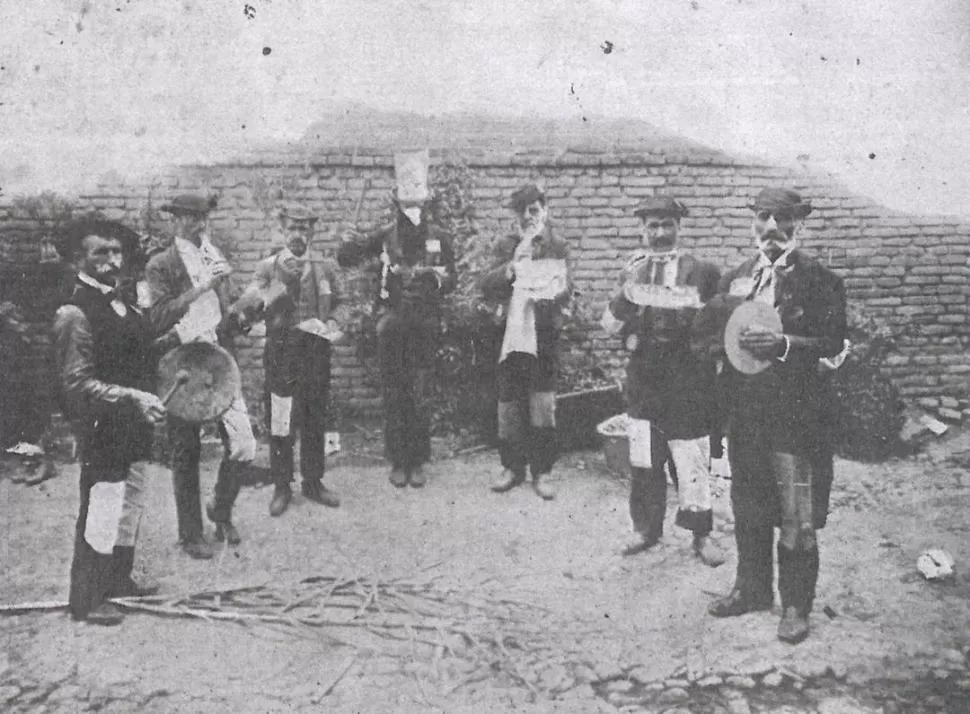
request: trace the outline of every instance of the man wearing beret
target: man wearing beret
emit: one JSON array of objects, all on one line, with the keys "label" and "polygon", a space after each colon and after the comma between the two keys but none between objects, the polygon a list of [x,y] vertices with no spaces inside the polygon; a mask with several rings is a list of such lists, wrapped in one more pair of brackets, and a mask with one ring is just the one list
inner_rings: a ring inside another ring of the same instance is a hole
[{"label": "man wearing beret", "polygon": [[424,487],[426,480],[423,466],[431,457],[431,383],[439,339],[442,299],[457,286],[457,275],[454,250],[450,237],[431,223],[430,194],[422,184],[417,191],[395,193],[394,218],[390,224],[366,235],[352,237],[342,243],[336,259],[344,267],[366,264],[376,272],[379,285],[375,309],[377,320],[377,347],[381,378],[384,415],[385,456],[391,465],[390,482],[396,487]]},{"label": "man wearing beret", "polygon": [[[545,194],[536,184],[527,184],[513,193],[509,204],[516,216],[516,232],[500,239],[494,246],[494,266],[482,277],[481,286],[485,300],[497,305],[502,325],[502,338],[497,377],[499,447],[502,471],[492,490],[501,494],[526,481],[527,468],[531,473],[534,492],[547,501],[556,496],[548,477],[557,458],[557,436],[555,416],[560,334],[563,309],[568,306],[571,295],[568,266],[568,247],[566,241],[554,234],[549,225]],[[526,285],[534,265],[542,262],[555,268],[547,287]]]},{"label": "man wearing beret", "polygon": [[730,594],[710,604],[709,613],[718,618],[771,609],[773,602],[773,555],[774,527],[780,528],[777,546],[778,583],[783,613],[778,628],[778,638],[795,644],[807,638],[819,567],[816,529],[825,526],[832,473],[832,452],[828,421],[834,396],[819,364],[841,354],[846,333],[845,294],[841,278],[796,249],[796,229],[813,208],[794,190],[772,187],[761,191],[752,205],[752,229],[758,253],[722,278],[719,292],[741,300],[761,302],[772,307],[780,319],[781,331],[759,328],[741,329],[739,347],[756,359],[769,363],[763,371],[747,375],[727,368],[724,375],[730,378],[727,427],[738,562],[735,584]]},{"label": "man wearing beret", "polygon": [[54,345],[62,404],[73,422],[80,449],[81,473],[80,512],[76,528],[69,603],[73,618],[110,626],[121,622],[121,611],[106,601],[112,597],[148,595],[155,590],[137,586],[131,577],[137,533],[144,501],[146,466],[152,450],[153,424],[164,418],[165,408],[153,392],[158,348],[146,319],[126,293],[118,290],[121,277],[139,249],[139,236],[119,223],[100,220],[84,220],[67,227],[63,252],[77,266],[77,276],[71,300],[57,311],[54,327]]},{"label": "man wearing beret", "polygon": [[[196,341],[228,344],[229,297],[226,279],[231,272],[228,262],[206,233],[208,216],[215,204],[212,199],[186,193],[160,208],[174,217],[176,238],[170,246],[151,258],[146,268],[146,280],[150,301],[149,317],[155,330],[160,333],[174,328],[180,343]],[[203,534],[199,471],[201,451],[200,426],[169,416],[168,432],[172,453],[172,465],[180,541],[185,552],[195,559],[210,559],[213,553]],[[219,422],[219,431],[224,447],[224,457],[220,465],[213,499],[207,506],[208,518],[216,524],[216,538],[238,545],[240,537],[231,520],[231,512],[245,472],[255,455],[255,440],[241,389]]]},{"label": "man wearing beret", "polygon": [[625,388],[630,424],[631,472],[630,513],[636,537],[621,553],[632,556],[650,549],[661,540],[666,509],[667,481],[665,465],[678,485],[677,525],[692,531],[694,552],[705,564],[716,568],[725,558],[709,536],[714,526],[710,482],[710,435],[718,429],[715,388],[716,373],[713,359],[692,353],[692,323],[699,308],[714,296],[720,275],[716,267],[678,249],[679,222],[689,212],[683,204],[669,197],[647,198],[634,212],[641,219],[644,249],[633,255],[621,273],[621,287],[604,312],[602,326],[610,333],[619,333],[630,355]]},{"label": "man wearing beret", "polygon": [[313,330],[327,327],[328,335],[337,330],[332,313],[338,302],[334,269],[310,250],[317,216],[299,205],[283,206],[279,214],[283,243],[274,253],[257,264],[253,282],[232,310],[243,315],[244,324],[265,319],[267,336],[264,351],[266,407],[270,436],[270,466],[275,489],[270,508],[271,516],[280,516],[290,504],[293,475],[295,431],[301,433],[300,462],[303,495],[309,500],[331,507],[339,507],[338,496],[324,486],[326,422],[330,397],[331,345],[327,337]]}]

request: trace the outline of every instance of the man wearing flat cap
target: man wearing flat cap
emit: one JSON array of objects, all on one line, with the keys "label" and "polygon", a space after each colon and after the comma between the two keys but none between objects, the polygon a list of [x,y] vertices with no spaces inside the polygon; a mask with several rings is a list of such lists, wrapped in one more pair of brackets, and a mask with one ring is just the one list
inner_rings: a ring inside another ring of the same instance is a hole
[{"label": "man wearing flat cap", "polygon": [[327,335],[337,331],[332,312],[339,302],[334,266],[324,262],[311,248],[317,216],[300,205],[282,206],[279,214],[283,242],[274,253],[258,263],[252,283],[233,309],[246,325],[262,319],[267,323],[264,354],[266,409],[270,435],[270,465],[274,488],[269,514],[279,517],[290,504],[294,465],[294,440],[298,429],[301,435],[300,458],[303,495],[309,500],[332,507],[340,506],[337,495],[324,486],[326,422],[330,397],[331,345]]},{"label": "man wearing flat cap", "polygon": [[69,603],[73,618],[110,626],[121,621],[121,612],[106,600],[114,597],[148,595],[154,591],[135,584],[131,577],[137,533],[143,507],[147,461],[151,453],[154,424],[164,418],[165,408],[153,392],[157,359],[165,341],[154,342],[151,327],[126,291],[117,289],[139,250],[139,236],[119,223],[102,220],[81,220],[67,227],[62,253],[78,268],[71,299],[57,311],[54,327],[54,345],[62,407],[73,423],[80,450],[80,512],[76,528]]},{"label": "man wearing flat cap", "polygon": [[672,198],[656,197],[645,200],[635,211],[642,224],[643,248],[632,256],[621,273],[621,286],[604,311],[602,325],[607,332],[620,335],[629,354],[625,389],[630,426],[631,471],[630,514],[636,538],[622,550],[623,555],[633,555],[649,550],[661,540],[666,510],[667,483],[666,466],[679,489],[676,524],[692,532],[694,553],[707,565],[715,567],[725,562],[721,551],[710,538],[713,525],[712,498],[710,484],[710,435],[717,430],[714,362],[705,355],[699,356],[692,351],[692,325],[699,308],[714,296],[720,275],[715,265],[699,260],[678,248],[679,225],[688,208]]},{"label": "man wearing flat cap", "polygon": [[431,458],[431,382],[440,336],[442,299],[458,285],[452,238],[431,223],[430,196],[426,183],[427,151],[396,157],[398,187],[394,196],[394,218],[391,223],[366,235],[352,236],[340,246],[337,258],[341,266],[350,267],[365,264],[377,274],[378,288],[375,310],[377,321],[377,345],[384,414],[385,455],[391,466],[389,481],[397,488],[425,486],[424,464]]},{"label": "man wearing flat cap", "polygon": [[[198,340],[228,346],[229,303],[227,277],[232,272],[223,254],[210,240],[206,232],[208,217],[215,204],[213,199],[187,193],[160,207],[174,217],[175,239],[171,245],[150,259],[145,272],[150,304],[149,317],[157,333],[174,329],[181,344]],[[209,559],[214,554],[204,537],[201,510],[199,465],[201,452],[200,426],[169,416],[168,427],[180,541],[185,552],[195,559]],[[208,518],[216,524],[216,538],[234,545],[241,540],[231,520],[231,512],[245,472],[255,455],[255,441],[241,387],[226,413],[220,418],[219,431],[224,447],[224,456],[219,468],[213,499],[207,506]]]},{"label": "man wearing flat cap", "polygon": [[779,527],[777,546],[778,583],[783,613],[778,628],[778,639],[795,644],[807,637],[819,566],[816,530],[825,526],[832,473],[832,452],[829,421],[834,397],[820,364],[841,354],[846,333],[845,294],[841,278],[796,249],[796,229],[813,208],[794,191],[783,187],[762,190],[750,207],[757,254],[722,277],[719,298],[760,302],[774,310],[780,320],[781,330],[743,326],[739,339],[740,350],[766,364],[762,371],[725,369],[728,380],[728,440],[732,479],[731,492],[738,560],[735,584],[730,594],[710,604],[709,613],[718,617],[738,616],[751,611],[772,609],[773,601],[773,560],[774,528]]},{"label": "man wearing flat cap", "polygon": [[491,490],[503,493],[525,482],[528,469],[531,474],[534,491],[545,500],[554,499],[555,491],[549,479],[558,451],[556,424],[556,386],[559,364],[559,344],[563,313],[571,298],[567,242],[553,233],[549,224],[545,194],[536,184],[527,184],[511,194],[510,206],[516,217],[516,232],[499,239],[493,247],[494,264],[480,282],[484,298],[496,306],[501,325],[502,342],[497,372],[498,426],[499,449],[502,471]]}]

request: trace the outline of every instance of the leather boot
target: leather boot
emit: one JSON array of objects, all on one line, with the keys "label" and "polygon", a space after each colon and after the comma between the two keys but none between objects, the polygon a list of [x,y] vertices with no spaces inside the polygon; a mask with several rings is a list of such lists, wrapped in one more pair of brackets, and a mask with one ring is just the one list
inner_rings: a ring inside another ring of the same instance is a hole
[{"label": "leather boot", "polygon": [[301,489],[303,494],[307,499],[332,508],[336,508],[340,506],[340,499],[335,493],[322,484],[321,480],[308,480],[304,479],[301,485]]},{"label": "leather boot", "polygon": [[550,482],[550,477],[549,473],[533,474],[533,489],[543,500],[553,500],[556,495],[555,489]]},{"label": "leather boot", "polygon": [[732,617],[755,611],[770,610],[773,604],[773,581],[772,552],[773,530],[770,526],[766,528],[736,529],[735,536],[738,554],[738,561],[735,584],[729,594],[712,602],[708,608],[708,613],[715,617]]},{"label": "leather boot", "polygon": [[277,483],[274,488],[274,493],[269,508],[270,515],[273,517],[279,517],[285,512],[292,498],[292,490],[289,483]]},{"label": "leather boot", "polygon": [[506,467],[490,487],[493,492],[500,493],[504,493],[525,482],[525,475],[524,471],[515,471]]},{"label": "leather boot", "polygon": [[414,488],[423,488],[426,484],[426,475],[422,464],[417,464],[410,469],[408,480],[410,485]]},{"label": "leather boot", "polygon": [[726,559],[724,554],[718,546],[712,540],[709,535],[705,536],[695,536],[693,542],[693,549],[695,553],[705,565],[714,568],[718,567],[724,563]]},{"label": "leather boot", "polygon": [[407,470],[400,466],[394,465],[391,470],[389,478],[390,483],[397,488],[404,488],[408,482],[408,475]]},{"label": "leather boot", "polygon": [[134,562],[134,547],[122,546],[115,546],[113,550],[113,556],[115,563],[116,580],[111,592],[110,597],[146,597],[154,595],[161,589],[158,583],[148,583],[140,584],[135,582],[131,576]]},{"label": "leather boot", "polygon": [[788,644],[797,644],[806,639],[810,631],[809,616],[813,603],[818,571],[818,552],[817,548],[793,551],[784,547],[779,543],[777,549],[779,576],[779,589],[782,601],[783,614],[778,626],[777,637]]},{"label": "leather boot", "polygon": [[206,512],[208,517],[215,525],[215,539],[219,542],[225,542],[231,545],[237,545],[241,543],[241,537],[228,517],[222,518],[223,514],[218,512],[213,501],[206,504]]}]

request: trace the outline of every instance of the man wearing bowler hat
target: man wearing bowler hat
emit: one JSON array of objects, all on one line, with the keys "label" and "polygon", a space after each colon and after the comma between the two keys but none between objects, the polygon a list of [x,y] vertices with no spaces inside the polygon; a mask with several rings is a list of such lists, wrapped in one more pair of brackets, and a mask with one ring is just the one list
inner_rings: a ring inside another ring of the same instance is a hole
[{"label": "man wearing bowler hat", "polygon": [[620,335],[630,355],[625,388],[630,426],[631,469],[630,514],[636,538],[622,550],[622,555],[633,555],[649,550],[661,540],[666,509],[667,483],[666,466],[679,487],[676,524],[692,532],[694,553],[707,565],[715,567],[725,562],[721,551],[709,537],[714,524],[710,478],[710,435],[717,430],[714,360],[692,352],[693,322],[700,307],[715,295],[720,274],[715,266],[697,259],[678,248],[679,225],[688,210],[681,202],[667,197],[651,197],[634,211],[641,222],[644,249],[633,254],[621,273],[621,287],[604,312],[602,325],[608,332]]},{"label": "man wearing bowler hat", "polygon": [[[555,415],[560,333],[564,308],[568,306],[571,295],[568,266],[568,244],[549,227],[545,193],[536,184],[527,184],[513,193],[509,204],[516,217],[516,232],[498,239],[493,249],[494,265],[481,279],[481,289],[486,300],[497,305],[502,329],[502,342],[497,370],[498,424],[499,449],[502,471],[491,490],[503,493],[526,481],[526,470],[531,471],[534,491],[543,499],[550,500],[556,496],[548,477],[557,458],[558,447]],[[542,263],[553,267],[548,287],[527,285],[535,265]]]},{"label": "man wearing bowler hat", "polygon": [[[797,228],[813,207],[796,192],[782,187],[762,190],[750,207],[757,254],[721,278],[720,292],[737,300],[760,302],[776,313],[782,328],[742,327],[738,338],[739,370],[728,368],[728,439],[738,563],[735,584],[730,594],[710,604],[709,613],[717,617],[737,616],[751,611],[772,609],[773,601],[773,560],[774,528],[778,526],[777,559],[782,615],[778,628],[778,639],[795,644],[807,638],[819,567],[819,555],[816,530],[825,526],[832,473],[832,452],[828,422],[834,397],[820,364],[841,354],[846,333],[845,294],[841,278],[796,249]],[[740,363],[752,360],[764,364],[749,368]]]},{"label": "man wearing bowler hat", "polygon": [[[186,193],[161,206],[161,210],[172,214],[175,225],[175,239],[169,247],[151,258],[146,268],[150,307],[149,316],[155,330],[161,332],[174,329],[181,343],[201,341],[228,346],[229,304],[227,278],[232,270],[221,252],[210,240],[206,232],[208,217],[215,204],[213,199]],[[168,424],[180,542],[188,556],[198,559],[209,559],[214,554],[204,537],[201,510],[199,465],[201,454],[200,425],[169,416]],[[240,537],[231,520],[231,512],[245,472],[255,455],[255,441],[241,387],[226,413],[219,420],[219,432],[224,446],[224,456],[219,468],[213,499],[206,508],[209,519],[216,524],[216,538],[234,545],[240,543]]]},{"label": "man wearing bowler hat", "polygon": [[139,236],[119,223],[101,220],[84,220],[71,224],[65,232],[63,252],[77,267],[76,282],[69,302],[57,310],[54,327],[54,346],[63,410],[71,418],[80,447],[81,495],[71,570],[70,609],[73,618],[108,626],[121,622],[121,612],[106,600],[113,597],[147,595],[158,589],[140,588],[131,578],[137,534],[144,500],[146,469],[152,446],[153,424],[164,418],[165,408],[153,392],[157,357],[167,340],[154,341],[150,327],[130,296],[118,286],[139,251]]},{"label": "man wearing bowler hat", "polygon": [[290,504],[294,465],[294,443],[296,430],[301,433],[300,464],[303,495],[309,500],[331,507],[339,507],[338,496],[324,486],[326,422],[330,397],[331,345],[326,336],[318,333],[325,328],[331,335],[338,329],[332,318],[338,299],[335,271],[310,249],[317,216],[299,205],[285,205],[279,213],[283,242],[274,253],[257,264],[253,282],[233,309],[245,324],[264,318],[267,327],[264,354],[266,409],[270,435],[270,466],[275,489],[269,512],[273,516],[280,516]]}]

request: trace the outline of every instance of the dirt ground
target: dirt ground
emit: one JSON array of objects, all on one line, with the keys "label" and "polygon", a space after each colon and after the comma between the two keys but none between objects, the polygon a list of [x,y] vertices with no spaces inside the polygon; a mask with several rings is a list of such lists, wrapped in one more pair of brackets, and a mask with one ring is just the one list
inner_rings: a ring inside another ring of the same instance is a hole
[{"label": "dirt ground", "polygon": [[[444,656],[430,646],[389,644],[357,636],[352,626],[336,631],[130,613],[120,627],[102,628],[73,622],[63,611],[0,616],[0,710],[29,712],[268,712],[325,710],[339,712],[575,712],[618,711],[721,712],[871,712],[970,711],[970,567],[970,473],[970,437],[956,433],[909,459],[871,465],[839,461],[830,524],[821,535],[822,568],[810,639],[794,648],[775,639],[778,611],[718,621],[706,615],[707,603],[732,585],[735,561],[726,481],[717,481],[716,538],[732,557],[720,569],[707,568],[691,555],[689,534],[672,525],[676,496],[671,488],[665,539],[657,550],[632,558],[619,557],[616,550],[630,536],[625,483],[608,472],[600,452],[571,453],[556,468],[557,500],[545,503],[526,487],[499,496],[487,490],[498,458],[488,451],[434,461],[424,490],[392,488],[372,443],[347,450],[332,460],[326,481],[344,498],[340,510],[324,509],[298,496],[282,519],[268,517],[271,487],[244,488],[234,518],[244,540],[238,548],[219,547],[213,561],[191,561],[178,550],[169,471],[156,467],[135,570],[160,582],[163,593],[195,593],[244,585],[279,586],[317,575],[426,582],[457,597],[520,603],[535,615],[528,634],[513,622],[494,622],[509,650],[491,660]],[[64,463],[59,477],[32,488],[11,481],[9,461],[0,488],[3,517],[1,603],[66,600],[77,495],[78,466]],[[957,576],[948,583],[929,583],[918,574],[915,560],[928,547],[944,547],[957,561]],[[203,485],[210,490],[217,461],[209,459]]]}]

